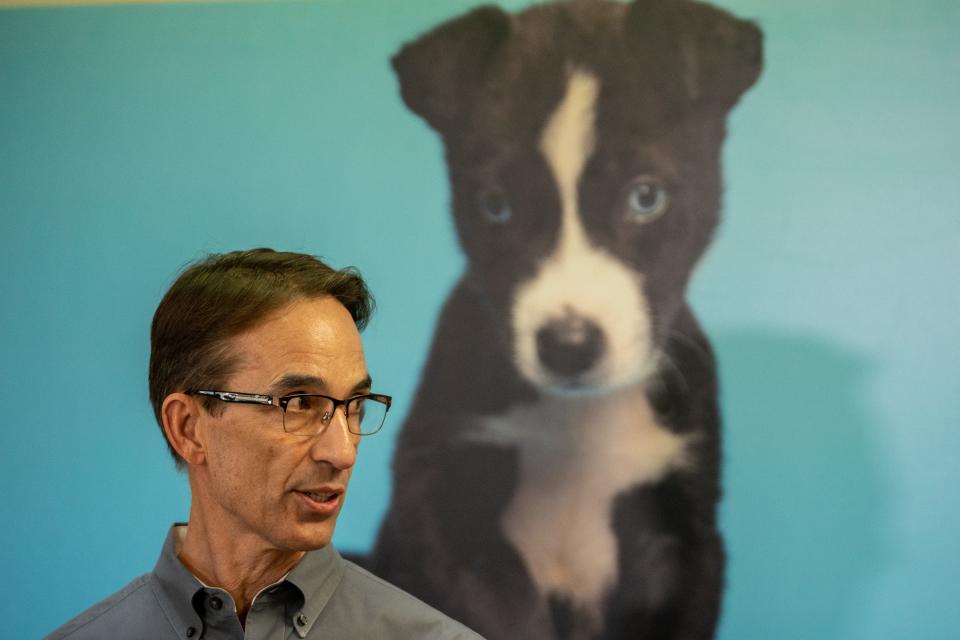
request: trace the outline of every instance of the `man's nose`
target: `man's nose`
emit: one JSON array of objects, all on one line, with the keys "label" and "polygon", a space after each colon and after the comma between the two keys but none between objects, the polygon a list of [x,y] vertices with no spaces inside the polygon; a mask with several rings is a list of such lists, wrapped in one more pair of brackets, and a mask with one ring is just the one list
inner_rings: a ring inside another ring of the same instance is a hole
[{"label": "man's nose", "polygon": [[338,469],[350,469],[355,463],[360,436],[350,433],[346,416],[346,405],[341,405],[334,410],[333,416],[328,424],[315,436],[312,444],[311,453],[313,459],[318,462],[325,462]]}]

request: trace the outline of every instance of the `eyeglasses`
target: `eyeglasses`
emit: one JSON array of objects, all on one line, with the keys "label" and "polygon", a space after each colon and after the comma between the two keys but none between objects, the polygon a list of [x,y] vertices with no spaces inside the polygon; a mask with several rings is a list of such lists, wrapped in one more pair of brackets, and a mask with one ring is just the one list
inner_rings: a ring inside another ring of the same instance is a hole
[{"label": "eyeglasses", "polygon": [[205,396],[215,398],[224,402],[275,406],[280,408],[282,414],[284,431],[291,434],[311,437],[317,434],[331,422],[337,408],[343,405],[349,432],[357,435],[371,435],[379,431],[392,402],[391,396],[379,394],[363,394],[341,400],[321,394],[296,394],[279,396],[212,390],[187,390],[188,394]]}]

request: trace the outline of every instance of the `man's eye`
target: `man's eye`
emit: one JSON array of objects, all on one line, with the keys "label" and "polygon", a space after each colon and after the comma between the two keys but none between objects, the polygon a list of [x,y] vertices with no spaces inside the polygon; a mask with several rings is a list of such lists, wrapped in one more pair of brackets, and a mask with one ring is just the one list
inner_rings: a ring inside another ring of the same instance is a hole
[{"label": "man's eye", "polygon": [[295,396],[290,399],[287,405],[287,411],[301,412],[302,411],[309,411],[312,409],[316,399],[308,396]]},{"label": "man's eye", "polygon": [[367,398],[362,397],[354,399],[352,408],[351,417],[356,419],[357,422],[362,422],[366,412],[366,408]]}]

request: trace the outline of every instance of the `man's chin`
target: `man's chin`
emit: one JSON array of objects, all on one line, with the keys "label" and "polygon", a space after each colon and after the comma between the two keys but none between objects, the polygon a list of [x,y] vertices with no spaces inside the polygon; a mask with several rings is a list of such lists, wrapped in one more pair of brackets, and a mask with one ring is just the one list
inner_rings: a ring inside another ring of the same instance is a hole
[{"label": "man's chin", "polygon": [[335,517],[322,522],[301,523],[282,540],[278,541],[286,548],[295,551],[306,552],[322,548],[330,544],[333,536],[335,521]]}]

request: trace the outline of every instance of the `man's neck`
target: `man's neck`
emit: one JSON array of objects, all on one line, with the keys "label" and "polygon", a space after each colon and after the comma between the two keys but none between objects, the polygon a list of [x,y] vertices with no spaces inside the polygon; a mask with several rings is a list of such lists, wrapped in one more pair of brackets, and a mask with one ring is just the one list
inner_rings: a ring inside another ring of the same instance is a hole
[{"label": "man's neck", "polygon": [[264,588],[280,580],[303,558],[304,552],[276,549],[265,546],[261,540],[245,536],[216,536],[204,526],[203,518],[195,518],[192,513],[190,522],[177,553],[180,560],[195,577],[207,586],[216,587],[227,591],[234,601],[239,617],[242,623],[255,596]]}]

